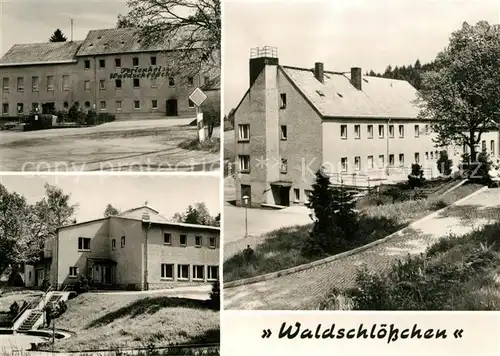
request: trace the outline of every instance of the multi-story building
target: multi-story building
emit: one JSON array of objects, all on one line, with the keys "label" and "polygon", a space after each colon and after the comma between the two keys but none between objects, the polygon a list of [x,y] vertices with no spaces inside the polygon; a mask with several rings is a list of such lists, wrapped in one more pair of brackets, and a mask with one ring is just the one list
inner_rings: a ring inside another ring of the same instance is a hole
[{"label": "multi-story building", "polygon": [[80,276],[84,276],[92,286],[125,288],[129,287],[155,289],[179,284],[211,282],[219,278],[219,261],[220,231],[218,227],[171,222],[149,206],[142,206],[122,213],[118,215],[71,225],[59,228],[55,237],[45,243],[43,258],[35,264],[25,265],[25,286],[41,285],[45,277],[49,276],[51,286],[74,285]]},{"label": "multi-story building", "polygon": [[[249,64],[250,79],[249,88],[235,110],[234,114],[236,149],[236,195],[238,204],[242,202],[242,197],[247,196],[250,204],[289,205],[293,203],[305,203],[316,173],[321,166],[333,177],[332,181],[356,185],[377,184],[389,180],[406,179],[414,162],[423,166],[426,177],[436,176],[440,148],[435,147],[429,122],[418,118],[419,110],[415,103],[417,90],[406,81],[367,76],[362,75],[362,68],[351,68],[349,72],[325,71],[323,63],[316,62],[313,69],[280,65],[276,49],[271,47],[252,49]],[[486,149],[493,153],[498,145],[498,130],[482,134]],[[448,154],[457,164],[463,152],[462,148],[448,147]]]},{"label": "multi-story building", "polygon": [[194,105],[188,98],[196,86],[218,95],[217,73],[202,70],[194,74],[187,73],[180,75],[176,67],[174,52],[169,50],[168,45],[144,45],[135,30],[130,28],[91,30],[84,41],[76,41],[14,45],[0,60],[0,76],[2,83],[0,98],[2,106],[0,114],[5,117],[13,117],[36,110],[68,109],[76,102],[86,110],[94,109],[98,112],[114,114],[119,117],[139,116],[143,117],[160,116],[177,116],[192,115],[196,112]]}]

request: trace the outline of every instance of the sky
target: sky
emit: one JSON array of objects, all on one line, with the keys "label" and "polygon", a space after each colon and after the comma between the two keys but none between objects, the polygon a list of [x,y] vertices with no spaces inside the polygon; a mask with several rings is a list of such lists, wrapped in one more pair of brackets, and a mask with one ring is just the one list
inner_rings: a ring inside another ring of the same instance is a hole
[{"label": "sky", "polygon": [[75,216],[78,222],[102,218],[108,202],[121,211],[141,206],[147,201],[149,206],[157,210],[168,219],[178,212],[184,212],[188,206],[198,202],[204,202],[212,216],[217,215],[220,211],[219,186],[220,188],[219,177],[207,175],[118,175],[30,175],[8,175],[0,176],[0,183],[4,185],[9,192],[16,192],[26,197],[27,201],[32,204],[42,199],[45,195],[44,183],[48,183],[62,189],[64,193],[71,195],[71,203],[79,205]]},{"label": "sky", "polygon": [[65,35],[70,40],[71,28],[70,23],[73,18],[73,40],[84,40],[89,30],[95,29],[114,28],[116,25],[118,14],[127,14],[126,0],[107,0],[103,1],[93,0],[84,1],[72,0],[44,1],[22,0],[0,0],[0,57],[15,44],[28,43],[40,43],[47,42],[49,38],[58,27]]},{"label": "sky", "polygon": [[313,68],[315,62],[323,62],[326,70],[347,71],[356,66],[361,67],[363,73],[371,69],[382,73],[388,65],[413,65],[418,58],[423,63],[431,61],[445,47],[452,32],[459,29],[464,21],[474,24],[481,19],[495,24],[500,22],[500,1],[496,0],[447,0],[345,0],[268,2],[245,0],[228,0],[224,4],[223,51],[224,110],[227,114],[230,109],[236,107],[248,88],[249,76],[248,64],[250,48],[268,46],[277,47],[280,64],[308,68]]}]

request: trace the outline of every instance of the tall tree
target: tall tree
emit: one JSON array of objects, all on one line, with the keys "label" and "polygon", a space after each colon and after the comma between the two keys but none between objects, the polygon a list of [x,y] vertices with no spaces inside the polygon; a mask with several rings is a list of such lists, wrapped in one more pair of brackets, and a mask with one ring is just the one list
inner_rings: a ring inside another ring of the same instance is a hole
[{"label": "tall tree", "polygon": [[120,211],[116,208],[110,204],[108,204],[104,212],[104,217],[106,217],[120,214]]},{"label": "tall tree", "polygon": [[212,138],[214,128],[220,125],[220,118],[221,114],[220,103],[220,98],[218,94],[217,97],[208,99],[202,104],[201,109],[203,113],[203,120],[208,129],[208,138]]},{"label": "tall tree", "polygon": [[473,26],[464,23],[460,29],[452,34],[448,47],[438,54],[435,69],[424,74],[421,91],[419,93],[420,117],[432,120],[431,125],[432,129],[437,135],[436,143],[441,146],[452,144],[461,146],[465,144],[469,147],[471,153],[470,157],[473,163],[477,161],[475,146],[481,141],[481,136],[492,124],[493,119],[499,125],[500,111],[500,47],[500,25],[492,25],[482,20]]},{"label": "tall tree", "polygon": [[131,28],[135,27],[134,23],[131,22],[127,17],[120,14],[118,16],[116,28]]},{"label": "tall tree", "polygon": [[189,205],[184,213],[177,213],[173,216],[173,220],[179,222],[194,224],[213,226],[220,226],[220,213],[218,216],[214,217],[211,216],[209,211],[204,202],[198,202],[193,205],[195,206]]},{"label": "tall tree", "polygon": [[56,29],[55,31],[49,39],[50,42],[63,42],[67,41],[67,39],[64,35],[60,29]]},{"label": "tall tree", "polygon": [[150,44],[167,43],[173,52],[169,53],[174,69],[185,76],[189,74],[205,73],[214,78],[220,78],[220,63],[221,57],[220,53],[221,35],[221,0],[128,0],[127,4],[130,10],[126,17],[129,22],[135,24],[138,28],[142,42],[146,45]]}]

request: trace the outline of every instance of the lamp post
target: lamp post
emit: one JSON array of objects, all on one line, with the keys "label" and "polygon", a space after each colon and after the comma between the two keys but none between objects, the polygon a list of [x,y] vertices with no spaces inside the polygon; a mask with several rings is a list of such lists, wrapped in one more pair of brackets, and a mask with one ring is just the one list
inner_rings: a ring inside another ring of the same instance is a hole
[{"label": "lamp post", "polygon": [[243,198],[245,206],[245,238],[249,237],[248,236],[248,221],[247,216],[248,206],[249,196],[245,195]]}]

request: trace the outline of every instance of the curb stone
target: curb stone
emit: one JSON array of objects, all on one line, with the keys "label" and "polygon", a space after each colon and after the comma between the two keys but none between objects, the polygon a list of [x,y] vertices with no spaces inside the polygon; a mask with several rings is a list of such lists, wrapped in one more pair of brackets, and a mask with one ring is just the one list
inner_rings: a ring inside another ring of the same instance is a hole
[{"label": "curb stone", "polygon": [[383,238],[348,251],[309,263],[282,270],[254,277],[228,282],[223,284],[224,289],[228,288],[232,288],[244,285],[252,284],[273,279],[307,270],[333,261],[341,259],[366,250],[393,239],[401,236],[405,231],[410,229],[415,225],[433,218],[455,205],[487,190],[489,187],[483,187],[477,191],[449,205],[442,209],[435,211],[420,219],[411,223],[406,227],[391,234]]}]

